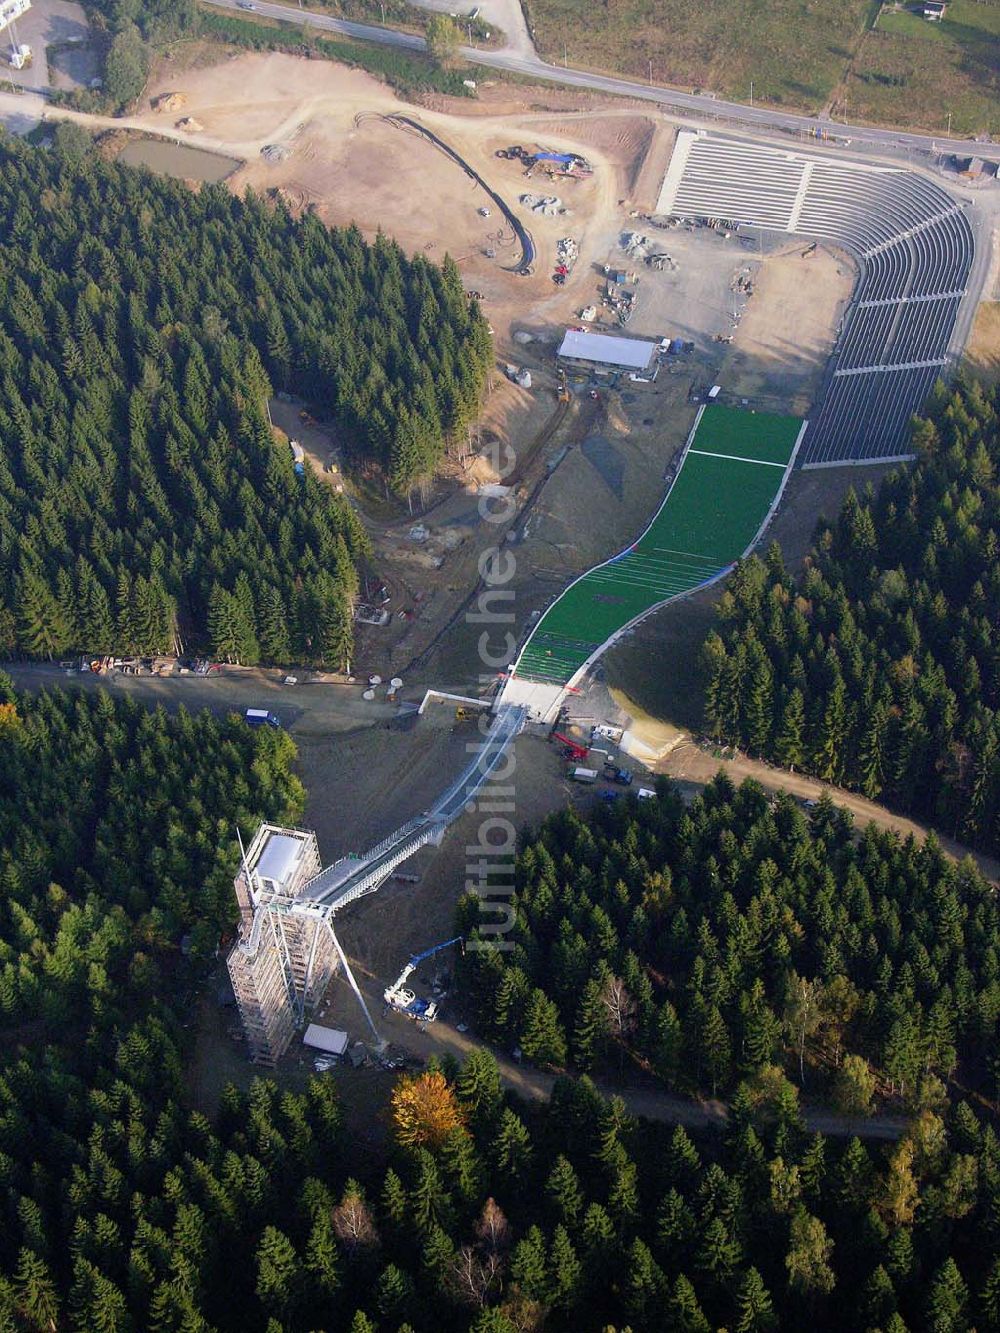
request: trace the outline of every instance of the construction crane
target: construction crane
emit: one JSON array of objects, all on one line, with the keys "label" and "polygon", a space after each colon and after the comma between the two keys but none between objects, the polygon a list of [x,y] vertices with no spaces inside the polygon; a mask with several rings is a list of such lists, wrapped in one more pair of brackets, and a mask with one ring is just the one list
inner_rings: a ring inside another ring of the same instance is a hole
[{"label": "construction crane", "polygon": [[411,957],[395,982],[384,990],[384,1000],[387,1007],[399,1011],[419,1022],[434,1022],[438,1013],[438,1005],[436,1001],[419,998],[404,985],[416,968],[424,961],[449,947],[463,942],[463,937],[455,937]]}]

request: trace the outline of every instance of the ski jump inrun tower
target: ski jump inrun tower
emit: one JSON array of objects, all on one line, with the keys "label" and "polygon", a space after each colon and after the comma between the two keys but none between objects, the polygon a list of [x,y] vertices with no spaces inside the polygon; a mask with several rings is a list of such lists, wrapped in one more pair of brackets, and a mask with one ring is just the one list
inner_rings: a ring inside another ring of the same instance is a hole
[{"label": "ski jump inrun tower", "polygon": [[239,937],[228,956],[228,968],[252,1062],[273,1067],[288,1048],[294,1034],[323,994],[340,964],[377,1042],[379,1035],[332,924],[338,910],[378,889],[400,864],[425,845],[439,843],[450,823],[464,812],[493,773],[525,721],[524,708],[500,706],[473,759],[430,810],[407,823],[363,855],[349,855],[322,869],[315,832],[263,823],[244,852],[234,885],[240,909]]}]

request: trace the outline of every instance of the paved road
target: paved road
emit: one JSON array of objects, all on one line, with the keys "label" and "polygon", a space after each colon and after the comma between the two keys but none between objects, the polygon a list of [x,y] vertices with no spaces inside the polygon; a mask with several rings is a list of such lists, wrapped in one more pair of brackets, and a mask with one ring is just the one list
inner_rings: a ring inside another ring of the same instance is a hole
[{"label": "paved road", "polygon": [[[839,140],[879,147],[884,150],[968,152],[969,141],[835,122],[822,117],[791,114],[767,107],[752,107],[704,95],[690,94],[667,87],[642,83],[547,63],[539,58],[529,39],[514,27],[514,42],[499,51],[462,47],[459,52],[469,63],[605,93],[652,101],[669,110],[691,113],[700,117],[732,119],[764,132],[813,133],[820,129]],[[381,27],[356,23],[310,12],[308,18],[309,28],[343,34],[353,38],[413,50],[425,50],[424,38]],[[254,12],[267,17],[297,21],[302,12],[286,5],[258,0]],[[238,12],[237,0],[207,0],[211,5]]]}]

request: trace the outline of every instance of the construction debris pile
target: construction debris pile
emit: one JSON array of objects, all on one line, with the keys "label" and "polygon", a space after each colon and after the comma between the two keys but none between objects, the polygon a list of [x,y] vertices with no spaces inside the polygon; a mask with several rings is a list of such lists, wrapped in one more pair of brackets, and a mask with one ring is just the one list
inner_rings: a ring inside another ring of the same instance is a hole
[{"label": "construction debris pile", "polygon": [[645,260],[650,243],[648,238],[637,232],[627,232],[622,234],[619,244],[621,249],[631,258],[637,260]]},{"label": "construction debris pile", "polygon": [[532,384],[532,378],[529,370],[524,367],[518,367],[514,365],[508,364],[505,367],[505,373],[509,379],[520,387],[526,389],[530,389]]},{"label": "construction debris pile", "polygon": [[497,150],[496,157],[521,162],[525,167],[525,175],[530,178],[536,169],[542,170],[551,178],[585,179],[593,175],[593,165],[579,154],[571,153],[562,153],[542,148],[532,152],[519,145],[513,145],[508,148]]},{"label": "construction debris pile", "polygon": [[749,267],[745,267],[736,273],[730,283],[730,290],[737,293],[744,295],[749,298],[754,292],[754,285]]},{"label": "construction debris pile", "polygon": [[622,326],[628,323],[635,311],[638,301],[638,291],[639,277],[636,273],[617,268],[611,265],[604,265],[604,273],[607,280],[601,305],[612,310]]},{"label": "construction debris pile", "polygon": [[561,199],[556,196],[540,196],[529,193],[520,195],[520,202],[534,212],[547,217],[553,217],[566,214],[568,211],[563,204]]},{"label": "construction debris pile", "polygon": [[577,243],[571,238],[567,237],[561,239],[557,244],[557,261],[553,276],[553,282],[557,285],[564,285],[579,256],[579,249]]},{"label": "construction debris pile", "polygon": [[280,144],[267,144],[262,147],[261,152],[262,157],[270,164],[276,164],[285,161],[290,155],[290,150],[288,146]]},{"label": "construction debris pile", "polygon": [[187,105],[187,95],[181,92],[170,92],[162,95],[155,99],[154,108],[159,113],[177,111]]}]

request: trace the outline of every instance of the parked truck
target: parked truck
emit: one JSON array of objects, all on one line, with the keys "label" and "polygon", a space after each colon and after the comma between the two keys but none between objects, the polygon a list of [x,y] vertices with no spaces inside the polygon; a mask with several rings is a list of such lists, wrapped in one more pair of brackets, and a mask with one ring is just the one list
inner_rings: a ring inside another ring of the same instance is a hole
[{"label": "parked truck", "polygon": [[592,784],[596,782],[598,778],[598,774],[597,770],[577,766],[569,769],[568,775],[571,780],[582,783],[588,784]]},{"label": "parked truck", "polygon": [[252,727],[268,726],[278,729],[282,727],[279,719],[274,713],[264,709],[247,708],[244,717],[245,722]]},{"label": "parked truck", "polygon": [[613,763],[607,763],[604,767],[604,775],[605,779],[621,786],[628,786],[632,784],[633,780],[633,775],[631,771],[627,769],[619,767]]}]

